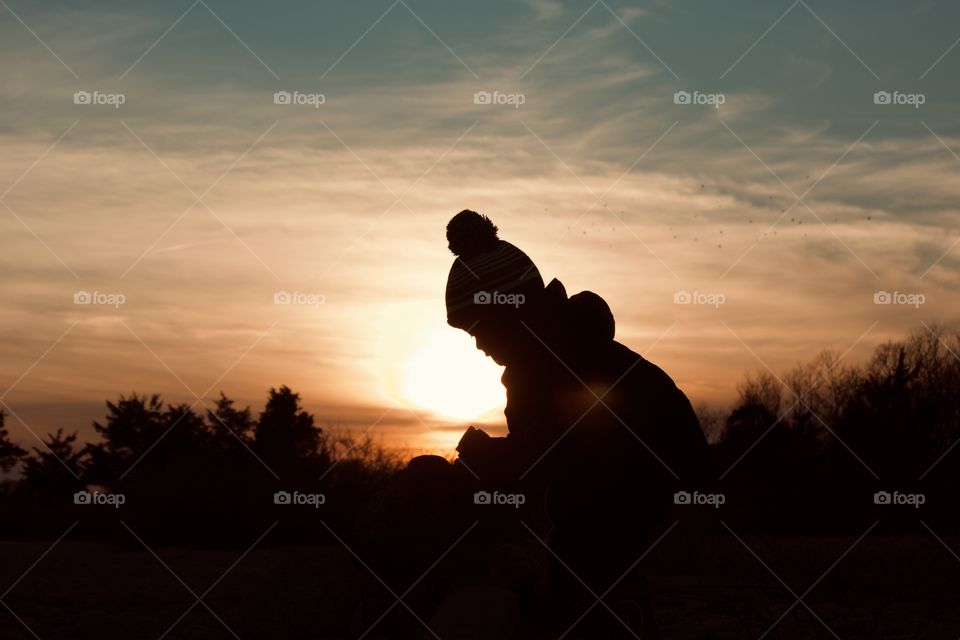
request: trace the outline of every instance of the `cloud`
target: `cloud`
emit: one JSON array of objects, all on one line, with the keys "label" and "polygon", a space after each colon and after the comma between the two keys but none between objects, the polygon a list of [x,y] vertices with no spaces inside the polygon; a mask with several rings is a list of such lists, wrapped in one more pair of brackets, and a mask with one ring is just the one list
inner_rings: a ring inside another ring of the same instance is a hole
[{"label": "cloud", "polygon": [[527,5],[534,11],[538,19],[548,19],[555,18],[563,14],[564,10],[562,4],[556,0],[526,0]]}]

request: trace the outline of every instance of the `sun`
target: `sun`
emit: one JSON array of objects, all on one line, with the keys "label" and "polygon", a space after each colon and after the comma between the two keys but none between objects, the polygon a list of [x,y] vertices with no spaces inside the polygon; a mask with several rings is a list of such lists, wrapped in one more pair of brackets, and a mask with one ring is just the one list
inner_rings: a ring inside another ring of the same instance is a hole
[{"label": "sun", "polygon": [[505,392],[500,380],[503,369],[475,348],[472,339],[461,331],[447,327],[430,332],[426,335],[422,343],[402,365],[400,392],[407,401],[440,417],[466,421],[492,418],[495,413],[502,412],[505,402]]}]

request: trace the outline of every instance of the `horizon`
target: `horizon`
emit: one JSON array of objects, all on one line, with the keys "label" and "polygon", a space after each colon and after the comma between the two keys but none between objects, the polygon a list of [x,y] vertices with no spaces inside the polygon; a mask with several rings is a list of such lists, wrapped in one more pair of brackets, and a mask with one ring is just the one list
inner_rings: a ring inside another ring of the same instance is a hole
[{"label": "horizon", "polygon": [[[0,51],[10,60],[0,92],[4,154],[0,164],[0,226],[6,245],[0,396],[13,440],[29,445],[58,427],[91,439],[92,424],[121,393],[161,394],[165,402],[213,401],[220,392],[258,412],[270,387],[290,386],[320,422],[370,433],[392,446],[450,450],[467,424],[502,424],[499,367],[483,357],[466,334],[446,326],[442,291],[451,262],[443,230],[453,213],[471,208],[491,217],[505,239],[531,256],[546,282],[557,277],[571,293],[590,289],[607,299],[617,319],[617,339],[667,371],[695,405],[729,406],[748,371],[784,371],[829,348],[861,364],[878,344],[938,325],[956,327],[960,229],[957,212],[960,131],[953,117],[960,92],[950,81],[960,62],[953,25],[960,8],[921,2],[903,16],[892,2],[871,3],[868,10],[807,4],[672,7],[657,1],[642,9],[619,2],[565,3],[543,0],[496,4],[498,11],[439,2],[265,6],[198,1],[170,7],[102,2],[79,11],[62,2],[38,9],[21,0],[0,6]],[[454,366],[475,393],[452,402],[444,387]],[[927,36],[908,45],[897,37],[905,28]]]}]

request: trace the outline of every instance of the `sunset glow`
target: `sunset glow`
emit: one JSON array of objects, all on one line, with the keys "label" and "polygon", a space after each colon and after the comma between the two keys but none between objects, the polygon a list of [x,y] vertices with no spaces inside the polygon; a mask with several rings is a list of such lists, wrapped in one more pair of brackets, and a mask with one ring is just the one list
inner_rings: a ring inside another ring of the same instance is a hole
[{"label": "sunset glow", "polygon": [[404,398],[419,408],[426,410],[439,417],[463,421],[486,421],[502,410],[505,402],[504,387],[499,383],[502,369],[481,353],[473,348],[471,339],[465,334],[449,328],[426,336],[422,344],[402,367],[403,380],[401,386]]},{"label": "sunset glow", "polygon": [[[108,1],[82,9],[17,1],[0,10],[0,54],[8,61],[0,88],[0,234],[4,269],[0,376],[12,434],[23,443],[61,427],[88,437],[106,402],[122,393],[160,393],[171,402],[209,401],[222,390],[243,405],[260,406],[269,387],[287,383],[323,421],[363,430],[373,426],[389,442],[415,444],[435,426],[500,416],[499,369],[444,323],[443,287],[454,256],[447,252],[443,226],[455,212],[468,207],[492,216],[505,239],[525,250],[547,281],[558,277],[571,293],[587,289],[604,296],[616,316],[618,339],[666,369],[696,404],[728,406],[745,371],[769,368],[780,372],[826,347],[862,361],[876,345],[932,323],[957,321],[960,124],[956,120],[960,55],[947,6],[870,15],[849,6],[823,7],[822,23],[800,4],[776,23],[783,9],[697,3],[689,11],[665,3],[576,6],[550,0],[486,3],[294,3],[281,13],[263,3],[199,3],[194,7]],[[924,294],[924,305],[874,304],[875,293]],[[923,105],[874,100],[883,91],[925,95]],[[903,49],[887,46],[903,28],[925,36]],[[723,295],[723,305],[697,304]]]}]

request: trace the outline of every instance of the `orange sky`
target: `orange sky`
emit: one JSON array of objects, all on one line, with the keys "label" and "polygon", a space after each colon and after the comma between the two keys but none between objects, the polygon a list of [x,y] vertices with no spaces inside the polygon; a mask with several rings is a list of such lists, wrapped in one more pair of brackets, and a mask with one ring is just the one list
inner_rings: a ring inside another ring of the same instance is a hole
[{"label": "orange sky", "polygon": [[[529,253],[546,280],[557,276],[571,293],[588,288],[606,297],[617,317],[619,339],[668,371],[696,404],[727,405],[745,371],[769,367],[778,372],[829,347],[858,362],[882,341],[931,324],[956,322],[959,150],[951,77],[960,59],[948,56],[920,82],[917,78],[950,44],[947,36],[898,60],[853,29],[854,15],[824,15],[857,56],[799,8],[769,38],[748,49],[780,13],[748,17],[735,29],[705,35],[704,22],[662,6],[587,10],[542,0],[512,5],[501,17],[477,14],[472,34],[454,10],[437,5],[353,8],[345,3],[313,22],[329,37],[317,45],[294,14],[262,16],[246,5],[194,9],[165,37],[160,37],[183,11],[141,7],[48,13],[10,4],[33,34],[8,13],[0,23],[0,55],[11,61],[1,84],[0,235],[3,241],[0,390],[14,438],[24,443],[59,426],[91,435],[90,420],[103,416],[103,402],[126,392],[161,392],[168,401],[211,400],[221,391],[259,410],[270,386],[292,386],[321,421],[379,435],[389,444],[449,448],[468,419],[497,420],[499,370],[474,350],[469,339],[444,325],[443,288],[451,260],[442,231],[451,214],[468,207],[492,216],[504,238]],[[931,94],[924,107],[874,104],[873,92],[897,87]],[[459,376],[478,387],[464,411],[451,411],[446,381]],[[698,89],[725,95],[721,107],[676,104],[674,93]],[[322,106],[274,104],[275,91],[325,94]],[[922,306],[873,304],[878,290],[923,295]],[[124,95],[121,106],[74,104],[77,91]],[[523,96],[523,105],[475,103],[478,90]],[[123,304],[74,304],[77,292],[87,292],[122,296]],[[675,304],[679,292],[716,300],[724,304]],[[277,292],[297,292],[299,304],[275,304]],[[929,10],[910,18],[934,25],[944,20]],[[893,16],[878,14],[876,29],[892,29]]]}]

